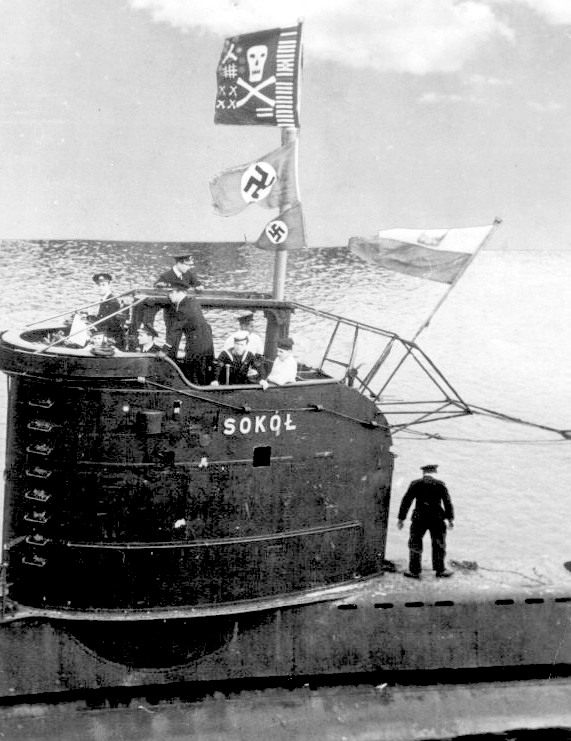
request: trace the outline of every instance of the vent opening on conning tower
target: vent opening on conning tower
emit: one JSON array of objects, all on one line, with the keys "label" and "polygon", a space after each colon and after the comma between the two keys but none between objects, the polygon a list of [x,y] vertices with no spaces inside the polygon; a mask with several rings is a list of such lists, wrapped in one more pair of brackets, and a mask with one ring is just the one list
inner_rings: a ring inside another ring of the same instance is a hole
[{"label": "vent opening on conning tower", "polygon": [[269,466],[271,462],[271,446],[258,446],[253,449],[253,467],[258,467]]}]

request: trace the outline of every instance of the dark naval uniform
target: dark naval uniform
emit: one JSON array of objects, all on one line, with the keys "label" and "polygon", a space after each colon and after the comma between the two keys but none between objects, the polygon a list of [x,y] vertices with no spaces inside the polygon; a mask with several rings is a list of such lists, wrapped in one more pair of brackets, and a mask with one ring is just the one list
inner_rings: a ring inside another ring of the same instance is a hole
[{"label": "dark naval uniform", "polygon": [[[217,359],[216,380],[221,384],[245,384],[253,382],[259,382],[260,378],[265,378],[265,374],[262,359],[258,356],[247,350],[241,355],[237,355],[231,349],[222,351]],[[253,370],[256,374],[248,375]]]},{"label": "dark naval uniform", "polygon": [[[105,333],[105,335],[112,339],[120,349],[123,347],[124,333],[124,324],[125,320],[124,315],[115,313],[120,311],[121,305],[118,299],[109,294],[99,305],[99,309],[97,314],[94,319],[98,324],[95,330]],[[116,316],[109,316],[114,314]]]},{"label": "dark naval uniform", "polygon": [[155,286],[160,287],[167,285],[169,285],[174,282],[183,284],[188,288],[195,288],[200,286],[201,282],[197,275],[191,270],[181,274],[176,273],[172,267],[171,269],[161,274],[155,282]]},{"label": "dark naval uniform", "polygon": [[185,358],[179,365],[185,376],[193,383],[206,386],[212,379],[212,369],[214,358],[214,353],[211,327],[204,317],[197,301],[191,297],[184,297],[174,308],[171,324],[167,327],[166,342],[170,347],[168,354],[175,362],[183,334],[185,338]]},{"label": "dark naval uniform", "polygon": [[[173,283],[182,286],[186,289],[201,287],[201,281],[194,271],[190,270],[184,273],[175,272],[174,268],[172,268],[161,274],[153,285],[158,288],[162,288],[167,287]],[[168,305],[161,307],[150,300],[142,302],[141,317],[143,323],[154,326],[155,319],[158,312],[162,307],[165,325],[167,332],[173,320],[174,310],[172,306]]]},{"label": "dark naval uniform", "polygon": [[452,524],[454,517],[454,511],[448,491],[444,483],[427,474],[423,478],[412,481],[402,500],[397,517],[400,522],[404,521],[411,506],[415,502],[415,508],[412,514],[409,541],[409,551],[410,555],[408,575],[416,576],[420,575],[422,568],[423,535],[429,530],[432,541],[432,564],[437,576],[447,576],[451,573],[445,570],[445,563],[446,519]]}]

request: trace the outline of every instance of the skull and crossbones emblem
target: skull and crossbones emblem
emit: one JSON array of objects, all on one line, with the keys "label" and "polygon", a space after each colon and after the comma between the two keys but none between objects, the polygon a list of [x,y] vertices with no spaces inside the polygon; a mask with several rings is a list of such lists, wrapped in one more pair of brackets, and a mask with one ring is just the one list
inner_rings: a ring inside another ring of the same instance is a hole
[{"label": "skull and crossbones emblem", "polygon": [[248,103],[250,99],[254,98],[262,102],[271,107],[275,107],[275,100],[264,93],[262,91],[276,82],[276,77],[273,75],[264,80],[263,75],[265,66],[268,56],[268,47],[265,45],[255,45],[248,48],[246,54],[246,58],[248,66],[248,81],[239,76],[236,80],[237,84],[245,90],[246,94],[236,102],[237,109]]}]

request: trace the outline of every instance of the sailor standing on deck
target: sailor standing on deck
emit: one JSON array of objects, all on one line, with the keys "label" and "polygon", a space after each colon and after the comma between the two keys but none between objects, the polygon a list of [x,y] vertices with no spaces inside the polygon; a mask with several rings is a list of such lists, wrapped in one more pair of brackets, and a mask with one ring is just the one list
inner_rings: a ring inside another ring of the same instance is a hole
[{"label": "sailor standing on deck", "polygon": [[[160,288],[168,288],[173,282],[188,289],[201,290],[201,281],[193,269],[194,265],[193,257],[188,250],[178,249],[169,250],[169,256],[175,261],[173,266],[167,271],[160,274],[153,286]],[[155,318],[161,307],[153,303],[145,302],[142,308],[142,322],[150,326],[154,326]],[[167,332],[173,320],[173,310],[171,305],[162,307],[165,325]]]},{"label": "sailor standing on deck", "polygon": [[214,351],[211,327],[203,316],[201,308],[196,299],[188,295],[186,286],[182,283],[172,281],[168,287],[168,295],[173,307],[172,321],[167,328],[166,343],[169,347],[167,355],[177,363],[178,352],[182,337],[185,338],[185,357],[179,364],[182,371],[188,380],[195,384],[208,385],[212,379],[212,369],[214,361]]},{"label": "sailor standing on deck", "polygon": [[422,467],[423,478],[412,481],[402,500],[398,514],[398,528],[402,529],[408,512],[414,501],[415,507],[411,520],[409,543],[409,570],[403,574],[410,578],[420,578],[422,567],[423,538],[427,530],[431,533],[432,545],[432,562],[436,577],[442,578],[451,576],[453,572],[447,571],[445,567],[445,560],[447,520],[449,528],[453,528],[454,511],[448,491],[444,483],[432,476],[437,470],[437,465],[427,465]]}]

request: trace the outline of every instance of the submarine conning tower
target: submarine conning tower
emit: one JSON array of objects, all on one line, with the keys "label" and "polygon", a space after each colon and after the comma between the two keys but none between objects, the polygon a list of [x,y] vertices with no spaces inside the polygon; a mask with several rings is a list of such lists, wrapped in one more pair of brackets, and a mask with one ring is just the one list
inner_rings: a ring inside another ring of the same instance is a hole
[{"label": "submarine conning tower", "polygon": [[[196,386],[188,382],[175,362],[167,358],[127,351],[107,357],[90,353],[88,349],[45,345],[46,328],[3,332],[0,341],[0,369],[9,376],[8,428],[4,517],[4,550],[10,601],[21,606],[70,612],[160,612],[168,609],[211,608],[279,602],[380,571],[384,558],[393,460],[389,427],[375,403],[350,385],[300,361],[297,382],[265,390],[258,384],[231,386]],[[200,296],[203,311],[236,313],[237,308],[261,312],[267,320],[265,356],[270,357],[278,337],[287,335],[294,305],[267,298]]]}]

